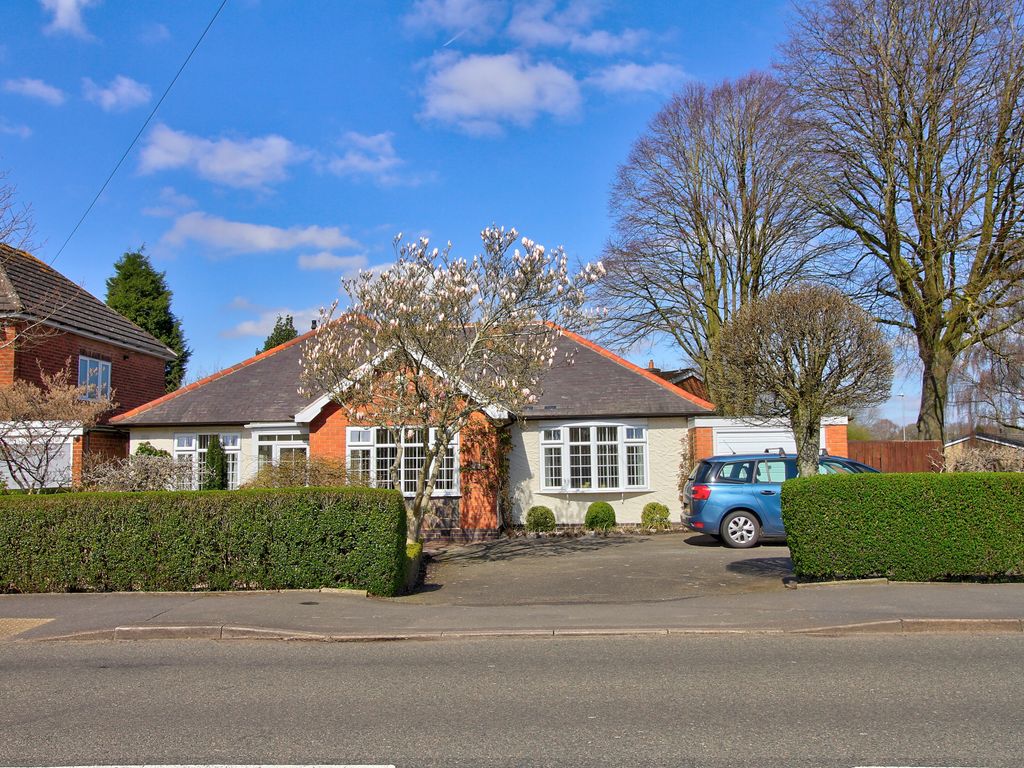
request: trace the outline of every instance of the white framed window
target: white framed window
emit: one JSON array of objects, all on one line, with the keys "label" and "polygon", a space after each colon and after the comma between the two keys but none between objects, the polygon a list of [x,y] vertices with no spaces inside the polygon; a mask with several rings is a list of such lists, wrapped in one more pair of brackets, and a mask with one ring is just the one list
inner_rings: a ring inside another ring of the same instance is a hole
[{"label": "white framed window", "polygon": [[642,490],[648,488],[648,430],[644,425],[616,423],[577,423],[543,427],[540,431],[540,490],[576,492]]},{"label": "white framed window", "polygon": [[99,400],[109,398],[111,391],[111,374],[112,366],[110,362],[86,356],[80,354],[78,362],[78,386],[86,388],[82,396],[84,400]]},{"label": "white framed window", "polygon": [[[402,460],[398,471],[400,488],[405,496],[414,496],[425,461],[427,442],[435,440],[435,430],[420,427],[395,430],[383,428],[349,427],[347,431],[346,456],[348,471],[352,477],[375,487],[393,487],[391,473],[401,444]],[[459,442],[457,435],[441,458],[436,459],[440,464],[435,481],[434,496],[458,495],[460,491],[458,465]],[[395,431],[401,432],[396,440]]]},{"label": "white framed window", "polygon": [[240,435],[236,433],[201,433],[197,434],[174,434],[174,457],[177,462],[187,464],[192,467],[191,482],[187,487],[179,487],[178,490],[197,490],[199,486],[199,467],[204,466],[211,436],[217,435],[225,452],[227,469],[227,489],[232,490],[239,488],[240,472]]},{"label": "white framed window", "polygon": [[261,469],[268,465],[277,466],[283,464],[301,462],[308,459],[308,438],[302,433],[295,431],[287,432],[265,432],[256,434],[257,450],[257,468]]}]

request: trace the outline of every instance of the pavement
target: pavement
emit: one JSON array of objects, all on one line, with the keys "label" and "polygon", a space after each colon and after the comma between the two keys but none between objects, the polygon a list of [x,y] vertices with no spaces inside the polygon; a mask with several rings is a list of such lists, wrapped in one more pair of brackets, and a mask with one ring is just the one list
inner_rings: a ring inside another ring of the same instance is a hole
[{"label": "pavement", "polygon": [[275,592],[132,593],[0,595],[0,641],[174,639],[248,640],[253,639],[332,640],[432,640],[476,637],[706,633],[809,633],[1024,632],[1024,584],[846,582],[829,585],[793,585],[788,549],[783,544],[748,550],[728,550],[702,536],[675,533],[651,536],[619,536],[572,539],[511,539],[435,551],[421,591],[394,599],[371,598],[359,592],[303,590]]}]

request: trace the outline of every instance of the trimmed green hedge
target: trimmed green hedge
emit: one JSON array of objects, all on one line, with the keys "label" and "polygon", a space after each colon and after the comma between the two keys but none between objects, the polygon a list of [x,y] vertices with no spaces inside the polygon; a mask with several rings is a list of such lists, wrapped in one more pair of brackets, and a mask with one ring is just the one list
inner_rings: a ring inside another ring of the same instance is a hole
[{"label": "trimmed green hedge", "polygon": [[649,502],[643,508],[641,518],[641,525],[644,527],[659,530],[665,530],[670,528],[670,512],[667,506],[658,502]]},{"label": "trimmed green hedge", "polygon": [[1024,473],[916,473],[912,474],[866,474],[823,476],[786,481],[782,489],[782,513],[796,576],[805,579],[838,579],[880,577],[909,581],[1017,578],[1024,576]]},{"label": "trimmed green hedge", "polygon": [[396,491],[353,488],[295,488],[243,491],[110,493],[77,493],[46,496],[9,496],[0,498],[0,591],[13,592],[210,590],[342,587],[363,589],[378,595],[395,595],[404,581],[406,544],[406,515],[402,496]]}]

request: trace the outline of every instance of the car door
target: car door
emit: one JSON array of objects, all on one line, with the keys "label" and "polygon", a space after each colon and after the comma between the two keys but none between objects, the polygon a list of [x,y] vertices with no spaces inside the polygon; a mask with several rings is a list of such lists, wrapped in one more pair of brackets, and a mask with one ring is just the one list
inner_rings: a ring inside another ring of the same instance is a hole
[{"label": "car door", "polygon": [[752,491],[759,505],[761,513],[763,530],[766,535],[780,535],[784,534],[781,512],[781,487],[783,482],[791,476],[791,471],[788,462],[781,458],[759,460],[757,466]]}]

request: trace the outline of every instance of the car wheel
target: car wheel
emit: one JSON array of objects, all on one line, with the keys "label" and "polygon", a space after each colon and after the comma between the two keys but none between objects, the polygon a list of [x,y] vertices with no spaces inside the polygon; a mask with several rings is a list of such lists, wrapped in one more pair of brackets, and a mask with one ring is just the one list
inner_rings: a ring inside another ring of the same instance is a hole
[{"label": "car wheel", "polygon": [[749,548],[757,545],[761,532],[760,525],[757,519],[752,513],[745,511],[737,511],[729,514],[724,517],[721,524],[721,536],[723,543],[732,548]]}]

